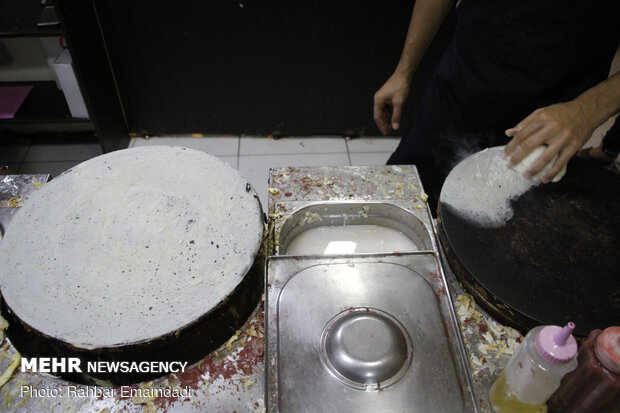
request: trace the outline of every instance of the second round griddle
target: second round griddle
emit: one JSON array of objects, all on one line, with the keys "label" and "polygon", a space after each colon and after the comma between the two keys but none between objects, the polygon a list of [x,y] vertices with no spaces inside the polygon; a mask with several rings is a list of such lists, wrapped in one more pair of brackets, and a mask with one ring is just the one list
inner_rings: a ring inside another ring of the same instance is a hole
[{"label": "second round griddle", "polygon": [[575,157],[569,164],[567,174],[560,182],[534,186],[510,203],[515,214],[504,225],[497,227],[485,227],[468,218],[444,201],[440,201],[439,226],[440,238],[451,268],[480,304],[500,320],[522,330],[527,330],[537,325],[548,324],[562,325],[568,321],[575,321],[577,335],[585,336],[593,329],[620,324],[620,177],[590,162]]}]

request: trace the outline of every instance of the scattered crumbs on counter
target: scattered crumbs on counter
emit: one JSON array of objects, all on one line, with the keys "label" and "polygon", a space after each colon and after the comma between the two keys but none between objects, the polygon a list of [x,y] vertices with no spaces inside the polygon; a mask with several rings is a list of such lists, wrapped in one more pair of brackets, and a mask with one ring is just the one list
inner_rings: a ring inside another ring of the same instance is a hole
[{"label": "scattered crumbs on counter", "polygon": [[0,201],[0,208],[16,208],[21,207],[24,205],[22,201],[24,197],[20,194],[19,196],[6,200],[4,200]]},{"label": "scattered crumbs on counter", "polygon": [[455,301],[455,308],[464,337],[475,337],[475,342],[466,339],[465,343],[468,351],[470,366],[472,370],[472,376],[475,378],[483,373],[490,375],[494,375],[503,368],[508,358],[515,353],[522,338],[521,334],[515,329],[499,324],[489,316],[477,310],[474,298],[468,294],[459,294]]},{"label": "scattered crumbs on counter", "polygon": [[4,330],[8,328],[8,323],[4,318],[0,316],[0,342],[1,344],[4,340],[5,334],[4,335]]},{"label": "scattered crumbs on counter", "polygon": [[20,363],[21,359],[21,355],[16,351],[11,357],[11,362],[7,369],[0,376],[0,387],[4,386],[12,377],[14,372],[17,368]]}]

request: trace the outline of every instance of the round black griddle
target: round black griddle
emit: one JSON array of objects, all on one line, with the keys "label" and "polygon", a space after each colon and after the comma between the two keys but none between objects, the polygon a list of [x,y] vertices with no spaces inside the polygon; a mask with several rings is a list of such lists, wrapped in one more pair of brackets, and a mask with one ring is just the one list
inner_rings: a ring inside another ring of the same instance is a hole
[{"label": "round black griddle", "polygon": [[57,372],[61,378],[86,384],[106,382],[122,385],[150,380],[165,374],[155,369],[86,369],[90,362],[134,363],[175,361],[193,364],[228,341],[247,321],[259,305],[264,285],[265,250],[263,213],[257,195],[249,183],[228,165],[207,153],[179,147],[150,146],[112,152],[84,162],[29,195],[28,199],[11,220],[10,228],[0,244],[0,313],[8,322],[7,337],[23,357],[72,357],[81,360],[81,372]]},{"label": "round black griddle", "polygon": [[498,228],[483,228],[466,219],[450,206],[440,201],[439,222],[439,236],[451,269],[480,305],[500,321],[524,331],[538,325],[562,325],[570,320],[576,323],[576,335],[585,336],[592,330],[620,324],[620,177],[590,162],[575,157],[569,164],[566,176],[560,182],[535,186],[513,201],[514,216],[505,225]]}]

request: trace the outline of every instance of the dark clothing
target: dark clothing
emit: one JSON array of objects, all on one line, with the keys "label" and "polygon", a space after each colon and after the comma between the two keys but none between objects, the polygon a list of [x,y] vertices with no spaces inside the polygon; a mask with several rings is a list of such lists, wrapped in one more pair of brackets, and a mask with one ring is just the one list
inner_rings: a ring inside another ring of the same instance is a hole
[{"label": "dark clothing", "polygon": [[432,201],[436,203],[443,182],[449,172],[464,156],[490,146],[502,145],[510,141],[503,131],[514,126],[536,109],[555,103],[568,101],[607,78],[611,62],[620,41],[620,0],[505,0],[462,0],[457,10],[457,24],[454,36],[432,78],[410,126],[388,164],[416,164],[421,175],[422,182]]}]

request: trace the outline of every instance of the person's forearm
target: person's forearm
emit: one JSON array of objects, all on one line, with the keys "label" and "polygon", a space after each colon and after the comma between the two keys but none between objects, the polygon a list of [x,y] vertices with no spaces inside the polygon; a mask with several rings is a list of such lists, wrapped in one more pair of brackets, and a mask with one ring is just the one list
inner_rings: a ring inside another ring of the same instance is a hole
[{"label": "person's forearm", "polygon": [[443,21],[455,3],[455,0],[417,0],[415,3],[405,42],[401,56],[395,72],[406,75],[409,80],[413,75],[426,51]]},{"label": "person's forearm", "polygon": [[586,119],[590,119],[594,128],[599,126],[612,116],[620,112],[620,71],[604,81],[586,91],[571,102],[577,106],[582,117]]}]

